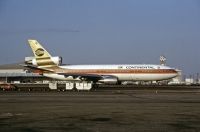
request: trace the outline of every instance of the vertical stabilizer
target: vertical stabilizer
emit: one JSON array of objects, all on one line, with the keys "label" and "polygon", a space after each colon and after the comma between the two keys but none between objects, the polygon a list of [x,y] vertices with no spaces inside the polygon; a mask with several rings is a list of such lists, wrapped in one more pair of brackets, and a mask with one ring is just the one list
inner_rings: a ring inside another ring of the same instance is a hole
[{"label": "vertical stabilizer", "polygon": [[43,48],[43,46],[36,41],[38,40],[28,40],[30,46],[33,52],[35,59],[34,58],[35,62],[33,62],[34,64],[41,67],[45,67],[54,66],[56,65],[54,61],[52,60],[52,56],[47,52],[45,48]]},{"label": "vertical stabilizer", "polygon": [[42,47],[43,46],[36,41],[38,40],[28,40],[29,43],[35,57],[36,58],[49,58],[52,56]]}]

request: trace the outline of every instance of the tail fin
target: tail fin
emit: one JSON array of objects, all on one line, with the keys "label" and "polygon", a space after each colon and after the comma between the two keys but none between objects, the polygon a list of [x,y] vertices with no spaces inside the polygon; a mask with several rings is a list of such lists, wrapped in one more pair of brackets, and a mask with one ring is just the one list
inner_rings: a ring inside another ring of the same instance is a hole
[{"label": "tail fin", "polygon": [[43,46],[36,41],[38,40],[28,40],[30,46],[32,50],[35,57],[36,62],[37,66],[43,67],[56,66],[56,65],[52,60],[51,58],[53,57],[42,47]]},{"label": "tail fin", "polygon": [[36,41],[38,40],[28,40],[29,43],[34,55],[36,59],[39,58],[49,58],[52,56],[42,47],[43,46]]}]

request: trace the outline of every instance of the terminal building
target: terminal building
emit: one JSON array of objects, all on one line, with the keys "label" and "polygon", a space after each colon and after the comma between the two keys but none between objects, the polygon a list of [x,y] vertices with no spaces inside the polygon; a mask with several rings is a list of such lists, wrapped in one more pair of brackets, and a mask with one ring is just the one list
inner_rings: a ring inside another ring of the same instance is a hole
[{"label": "terminal building", "polygon": [[24,67],[17,63],[16,64],[12,64],[0,65],[0,83],[43,83],[51,81],[51,79],[40,75],[35,73],[31,73],[24,69]]}]

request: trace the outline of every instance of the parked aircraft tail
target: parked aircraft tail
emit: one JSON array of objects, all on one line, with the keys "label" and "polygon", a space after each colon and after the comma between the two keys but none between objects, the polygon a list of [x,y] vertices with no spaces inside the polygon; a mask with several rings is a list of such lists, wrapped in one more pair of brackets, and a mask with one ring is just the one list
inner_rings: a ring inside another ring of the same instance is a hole
[{"label": "parked aircraft tail", "polygon": [[37,40],[28,40],[30,46],[32,50],[34,55],[34,59],[32,59],[31,64],[39,67],[48,67],[57,66],[61,64],[62,62],[62,58],[60,57],[52,57],[42,45],[37,42]]}]

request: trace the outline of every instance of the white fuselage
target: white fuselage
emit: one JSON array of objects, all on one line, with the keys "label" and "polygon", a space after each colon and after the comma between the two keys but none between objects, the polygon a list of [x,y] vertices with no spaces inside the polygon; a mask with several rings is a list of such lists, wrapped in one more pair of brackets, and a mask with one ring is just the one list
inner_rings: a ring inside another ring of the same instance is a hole
[{"label": "white fuselage", "polygon": [[37,40],[28,40],[30,46],[33,52],[34,56],[35,57],[27,60],[26,59],[27,67],[33,68],[32,69],[39,72],[45,76],[61,80],[80,80],[82,81],[87,80],[95,82],[97,81],[106,82],[129,81],[151,81],[164,80],[172,78],[178,75],[175,69],[166,66],[160,65],[145,65],[147,64],[139,65],[126,64],[118,65],[70,65],[60,66],[62,63],[62,58],[60,57],[53,57],[44,49],[42,45],[37,42]]},{"label": "white fuselage", "polygon": [[[177,76],[177,74],[176,70],[167,66],[159,65],[149,65],[145,64],[141,65],[121,64],[123,65],[68,65],[60,66],[61,69],[63,69],[63,73],[83,74],[91,74],[103,76],[113,76],[117,78],[119,82],[120,81],[152,81],[165,80],[173,78]],[[62,80],[71,80],[75,78],[69,77],[67,77],[67,78],[62,75],[59,75],[55,73],[56,74],[44,74],[44,76],[55,78]]]}]

